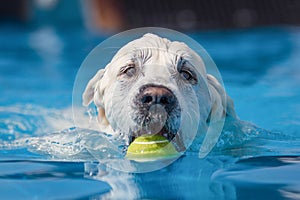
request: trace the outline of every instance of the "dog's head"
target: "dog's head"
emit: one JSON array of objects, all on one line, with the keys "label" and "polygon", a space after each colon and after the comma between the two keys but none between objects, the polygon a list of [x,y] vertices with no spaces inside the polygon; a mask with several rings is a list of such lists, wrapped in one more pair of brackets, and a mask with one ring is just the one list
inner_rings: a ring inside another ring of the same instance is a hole
[{"label": "dog's head", "polygon": [[[199,55],[183,43],[169,40],[153,34],[148,34],[129,43],[120,49],[109,64],[103,69],[99,70],[97,74],[90,80],[83,95],[83,105],[89,105],[93,100],[98,109],[99,115],[98,119],[100,126],[100,130],[116,134],[123,134],[129,143],[136,137],[143,134],[160,134],[170,140],[174,140],[178,148],[183,149],[191,143],[195,134],[189,133],[193,127],[200,128],[202,132],[206,131],[207,127],[212,115],[217,119],[225,118],[226,112],[226,95],[223,88],[213,76],[206,74],[206,70],[203,62]],[[230,104],[228,111],[234,115],[233,107]]]}]

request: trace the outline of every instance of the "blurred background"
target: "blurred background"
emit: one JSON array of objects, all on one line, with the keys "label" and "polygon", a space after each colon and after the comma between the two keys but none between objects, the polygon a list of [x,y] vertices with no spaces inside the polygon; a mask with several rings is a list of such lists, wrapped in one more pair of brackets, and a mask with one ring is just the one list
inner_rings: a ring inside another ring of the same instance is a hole
[{"label": "blurred background", "polygon": [[218,1],[214,0],[210,1],[206,0],[185,0],[184,2],[177,0],[151,0],[147,1],[131,0],[123,1],[125,0],[73,0],[1,0],[0,12],[2,21],[11,22],[29,23],[38,26],[47,24],[56,26],[62,28],[67,25],[70,26],[81,26],[100,33],[111,33],[138,27],[153,26],[164,27],[183,31],[236,28],[246,28],[259,26],[282,25],[300,25],[300,16],[299,12],[300,6],[300,2],[296,0],[287,0],[283,1],[277,0],[238,0]]},{"label": "blurred background", "polygon": [[[300,0],[228,0],[224,1],[208,0],[150,0],[146,1],[134,0],[0,0],[0,105],[4,107],[15,105],[37,105],[49,108],[63,108],[70,107],[72,103],[72,90],[77,71],[84,59],[93,48],[106,38],[121,31],[137,27],[154,26],[169,28],[186,33],[201,44],[208,52],[216,63],[223,77],[224,82],[230,95],[235,99],[238,112],[242,119],[249,120],[264,126],[275,126],[263,115],[259,118],[261,110],[256,107],[264,107],[263,111],[269,113],[280,104],[289,104],[290,98],[299,99],[294,89],[299,82],[299,50]],[[269,105],[270,98],[275,96],[280,103]],[[290,82],[283,81],[281,77],[288,77]],[[279,117],[278,123],[282,121]]]},{"label": "blurred background", "polygon": [[183,31],[234,28],[243,28],[270,25],[299,25],[300,21],[300,16],[299,12],[300,6],[300,2],[296,0],[287,0],[283,1],[277,0],[230,0],[226,1],[190,0],[181,1],[177,0],[150,0],[146,2],[137,0],[90,0],[88,1],[82,0],[1,0],[0,14],[2,22],[16,22],[38,26],[47,24],[56,26],[61,28],[66,25],[71,26],[82,26],[98,32],[109,33],[145,26],[156,26],[169,28]]}]

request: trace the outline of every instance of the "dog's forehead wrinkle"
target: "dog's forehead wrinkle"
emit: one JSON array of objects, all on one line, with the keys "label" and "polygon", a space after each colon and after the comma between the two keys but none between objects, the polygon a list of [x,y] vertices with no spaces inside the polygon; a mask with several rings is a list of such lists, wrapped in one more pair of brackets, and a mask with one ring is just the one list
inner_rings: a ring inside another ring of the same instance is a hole
[{"label": "dog's forehead wrinkle", "polygon": [[173,53],[171,53],[164,49],[156,48],[141,48],[143,49],[136,50],[136,52],[131,54],[131,57],[135,60],[141,61],[141,67],[143,67],[145,65],[163,65],[165,66],[174,65],[178,56]]},{"label": "dog's forehead wrinkle", "polygon": [[[153,56],[153,52],[160,52],[160,53],[156,55],[160,55],[162,52],[166,52],[170,54],[177,55],[178,53],[182,54],[183,52],[187,52],[188,47],[183,43],[177,42],[172,42],[166,38],[162,38],[156,35],[152,34],[148,35],[145,35],[142,37],[130,42],[119,50],[116,55],[115,58],[120,57],[127,54],[131,54],[132,57],[138,57],[142,56],[142,57],[146,58],[150,56]],[[186,51],[181,51],[183,47]]]},{"label": "dog's forehead wrinkle", "polygon": [[169,39],[165,38],[163,38],[155,34],[149,33],[147,34],[146,34],[142,37],[141,37],[139,42],[137,39],[136,43],[141,42],[145,44],[145,46],[157,47],[168,48],[169,44],[171,41]]},{"label": "dog's forehead wrinkle", "polygon": [[130,42],[121,48],[117,53],[115,57],[120,57],[123,55],[128,54],[130,51],[133,55],[139,53],[137,54],[142,54],[144,57],[153,51],[167,52],[170,54],[185,56],[188,56],[192,54],[196,54],[195,52],[184,43],[183,42],[171,41],[169,39],[160,37],[160,36],[153,34],[146,34],[142,37],[134,40]]}]

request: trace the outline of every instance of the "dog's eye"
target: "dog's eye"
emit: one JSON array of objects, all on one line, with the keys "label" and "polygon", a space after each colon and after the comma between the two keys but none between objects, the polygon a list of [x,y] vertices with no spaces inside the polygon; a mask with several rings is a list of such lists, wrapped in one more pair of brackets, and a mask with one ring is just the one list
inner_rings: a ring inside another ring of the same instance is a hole
[{"label": "dog's eye", "polygon": [[126,76],[131,77],[135,75],[136,73],[136,68],[134,64],[130,64],[126,66],[126,67],[122,72],[122,73],[128,75]]},{"label": "dog's eye", "polygon": [[180,70],[179,71],[179,72],[182,78],[192,84],[196,84],[197,82],[197,78],[195,74],[193,72],[186,69],[182,69]]},{"label": "dog's eye", "polygon": [[197,82],[197,76],[193,70],[188,66],[192,65],[187,61],[185,60],[181,57],[178,63],[178,65],[177,69],[182,78],[183,79],[187,81],[192,84],[196,84]]},{"label": "dog's eye", "polygon": [[191,81],[193,79],[193,75],[190,71],[182,69],[182,70],[179,71],[180,75],[181,73],[182,78],[184,78],[186,80]]}]

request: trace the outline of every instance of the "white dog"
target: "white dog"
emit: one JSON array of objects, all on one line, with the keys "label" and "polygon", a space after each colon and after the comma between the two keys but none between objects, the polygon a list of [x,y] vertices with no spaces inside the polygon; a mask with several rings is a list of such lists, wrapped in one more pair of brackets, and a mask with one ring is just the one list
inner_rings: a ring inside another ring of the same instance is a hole
[{"label": "white dog", "polygon": [[193,141],[192,149],[198,149],[206,134],[211,133],[208,130],[209,125],[219,121],[225,121],[226,117],[236,118],[233,103],[226,94],[222,86],[215,77],[206,73],[206,69],[200,56],[185,44],[181,42],[173,41],[149,33],[140,38],[130,42],[119,50],[107,66],[99,71],[89,82],[83,95],[83,103],[86,107],[93,101],[98,109],[98,119],[100,126],[100,131],[106,132],[112,134],[120,134],[126,138],[128,145],[136,137],[143,134],[150,134],[157,133],[162,135],[176,144],[176,148],[181,151],[187,149]]}]

